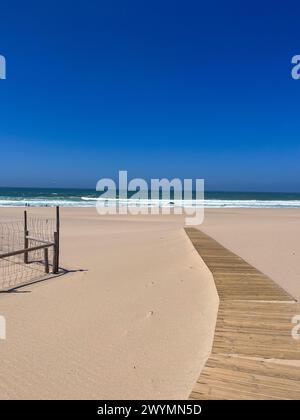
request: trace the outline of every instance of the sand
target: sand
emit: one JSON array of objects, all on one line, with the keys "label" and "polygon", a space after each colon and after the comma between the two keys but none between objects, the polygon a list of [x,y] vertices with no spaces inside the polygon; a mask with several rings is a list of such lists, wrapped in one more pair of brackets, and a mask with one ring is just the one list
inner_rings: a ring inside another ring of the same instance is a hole
[{"label": "sand", "polygon": [[201,228],[205,232],[217,240],[223,245],[240,256],[273,279],[278,284],[299,301],[300,295],[300,209],[207,209],[205,213],[205,220]]},{"label": "sand", "polygon": [[[25,287],[14,293],[0,295],[0,314],[5,315],[7,322],[7,341],[0,341],[1,362],[0,367],[0,398],[129,399],[160,399],[187,398],[210,352],[218,304],[218,300],[212,276],[196,252],[183,231],[183,218],[179,216],[124,216],[106,217],[97,215],[94,209],[62,209],[62,266],[73,271],[61,277]],[[300,209],[208,209],[205,215],[205,222],[200,228],[268,275],[295,297],[300,299],[300,240]],[[1,208],[0,220],[19,217],[21,209]],[[52,209],[29,209],[38,214],[49,213]]]},{"label": "sand", "polygon": [[[17,293],[0,294],[0,314],[6,316],[7,328],[7,340],[0,342],[1,363],[0,368],[0,398],[75,399],[160,399],[187,398],[210,352],[218,304],[218,300],[212,276],[197,254],[182,228],[183,219],[179,216],[144,216],[100,217],[94,209],[62,209],[61,266],[74,271],[66,275],[19,289]],[[21,209],[1,208],[0,220],[19,217],[22,213]],[[29,209],[38,214],[50,213],[52,209]]]}]

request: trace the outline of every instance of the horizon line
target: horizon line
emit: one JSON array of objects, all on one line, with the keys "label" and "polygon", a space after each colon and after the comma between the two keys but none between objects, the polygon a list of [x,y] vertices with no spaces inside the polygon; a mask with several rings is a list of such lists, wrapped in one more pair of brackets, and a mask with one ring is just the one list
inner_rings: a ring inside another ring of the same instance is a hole
[{"label": "horizon line", "polygon": [[[300,191],[268,191],[264,190],[260,191],[256,190],[240,190],[210,189],[206,189],[208,190],[204,190],[204,194],[207,193],[242,193],[265,194],[300,194]],[[33,189],[37,190],[42,189],[54,190],[52,189],[63,190],[91,190],[96,192],[100,192],[102,191],[98,191],[94,188],[88,187],[37,187],[31,186],[33,187],[7,186],[0,186],[0,189]],[[116,191],[119,191],[118,187]]]}]

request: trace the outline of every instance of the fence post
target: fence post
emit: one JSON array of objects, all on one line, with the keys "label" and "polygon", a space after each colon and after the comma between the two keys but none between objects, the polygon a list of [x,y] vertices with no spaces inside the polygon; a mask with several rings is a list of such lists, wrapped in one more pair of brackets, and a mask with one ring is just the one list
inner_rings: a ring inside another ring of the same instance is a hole
[{"label": "fence post", "polygon": [[45,273],[47,273],[48,275],[49,271],[49,263],[48,248],[44,248],[44,257],[45,269]]},{"label": "fence post", "polygon": [[[27,216],[27,212],[25,209],[24,214],[24,249],[27,249],[28,247],[28,237],[27,239],[28,233]],[[28,252],[24,252],[24,263],[27,264],[28,264]]]},{"label": "fence post", "polygon": [[53,264],[53,273],[57,273],[59,269],[59,248],[60,234],[59,236],[60,230],[60,219],[59,208],[57,205],[56,210],[56,230],[54,233],[54,245]]},{"label": "fence post", "polygon": [[58,256],[58,233],[56,232],[54,232],[54,241],[53,258],[53,272],[54,274],[58,272],[59,259]]}]

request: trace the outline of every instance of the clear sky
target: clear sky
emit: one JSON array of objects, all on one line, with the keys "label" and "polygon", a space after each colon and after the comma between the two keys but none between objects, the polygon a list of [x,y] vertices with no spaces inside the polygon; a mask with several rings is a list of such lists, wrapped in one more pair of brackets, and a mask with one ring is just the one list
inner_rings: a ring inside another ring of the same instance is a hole
[{"label": "clear sky", "polygon": [[155,0],[55,0],[31,1],[1,0],[0,53],[7,59],[7,80],[0,80],[0,186],[94,187],[100,177],[116,177],[118,170],[128,169],[129,177],[205,178],[208,190],[300,191],[300,80],[291,79],[291,56],[300,53],[300,3],[296,1],[245,1]]}]

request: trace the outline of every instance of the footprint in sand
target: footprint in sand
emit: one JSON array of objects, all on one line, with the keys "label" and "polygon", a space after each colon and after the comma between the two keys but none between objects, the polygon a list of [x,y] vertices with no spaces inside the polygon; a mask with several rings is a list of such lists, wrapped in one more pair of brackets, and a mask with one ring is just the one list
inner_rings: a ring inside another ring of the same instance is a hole
[{"label": "footprint in sand", "polygon": [[153,281],[151,281],[146,284],[147,289],[149,287],[153,287],[155,284],[155,282]]},{"label": "footprint in sand", "polygon": [[128,330],[123,331],[122,336],[127,336],[137,328],[140,324],[142,322],[146,319],[147,319],[151,318],[154,314],[154,312],[155,311],[151,310],[143,317],[139,319],[139,321]]}]

